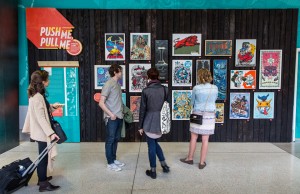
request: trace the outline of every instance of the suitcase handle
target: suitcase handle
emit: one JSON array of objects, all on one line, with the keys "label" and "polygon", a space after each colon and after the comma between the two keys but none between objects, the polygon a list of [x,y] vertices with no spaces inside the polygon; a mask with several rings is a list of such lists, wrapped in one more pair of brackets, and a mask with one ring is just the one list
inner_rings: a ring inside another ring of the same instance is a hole
[{"label": "suitcase handle", "polygon": [[29,174],[33,172],[36,168],[40,162],[52,148],[56,143],[58,140],[59,139],[55,139],[53,140],[52,140],[50,144],[46,147],[32,164],[22,173],[22,177],[23,177],[27,174]]}]

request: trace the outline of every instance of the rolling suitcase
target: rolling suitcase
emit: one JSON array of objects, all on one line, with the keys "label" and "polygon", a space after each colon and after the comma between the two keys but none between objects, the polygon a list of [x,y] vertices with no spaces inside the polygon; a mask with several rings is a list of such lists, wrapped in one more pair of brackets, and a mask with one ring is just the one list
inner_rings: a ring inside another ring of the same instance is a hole
[{"label": "rolling suitcase", "polygon": [[29,158],[26,158],[22,160],[18,160],[11,163],[5,166],[0,169],[0,194],[8,194],[13,192],[19,189],[24,186],[28,186],[28,182],[29,182],[32,176],[40,161],[44,158],[51,148],[55,145],[56,141],[57,140],[53,140],[43,151],[37,158],[33,163]]}]

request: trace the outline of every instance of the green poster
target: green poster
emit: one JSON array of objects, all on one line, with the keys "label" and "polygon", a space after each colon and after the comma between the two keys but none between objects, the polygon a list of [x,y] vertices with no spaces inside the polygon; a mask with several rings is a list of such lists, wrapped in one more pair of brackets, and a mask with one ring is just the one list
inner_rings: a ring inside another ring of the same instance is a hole
[{"label": "green poster", "polygon": [[80,142],[80,128],[79,99],[78,94],[79,90],[78,83],[78,68],[45,68],[49,73],[50,84],[47,89],[48,97],[48,102],[53,103],[58,102],[65,105],[63,107],[63,112],[62,116],[55,116],[54,119],[58,121],[61,125],[65,132],[68,138],[68,142]]}]

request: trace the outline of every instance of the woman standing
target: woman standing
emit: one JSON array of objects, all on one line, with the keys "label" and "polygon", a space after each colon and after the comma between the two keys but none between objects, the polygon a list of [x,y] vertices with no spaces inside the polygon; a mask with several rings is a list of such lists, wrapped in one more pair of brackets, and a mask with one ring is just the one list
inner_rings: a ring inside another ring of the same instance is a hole
[{"label": "woman standing", "polygon": [[[29,101],[28,110],[25,121],[23,129],[23,133],[30,133],[30,138],[38,143],[38,148],[39,154],[46,148],[48,143],[52,140],[60,138],[54,133],[52,128],[49,116],[49,112],[62,106],[57,103],[50,105],[46,98],[46,88],[49,84],[49,76],[47,71],[43,70],[38,70],[32,73],[31,78],[30,84],[28,89],[28,93]],[[56,190],[60,188],[60,186],[55,186],[48,182],[53,176],[47,177],[48,156],[51,162],[52,157],[48,153],[40,162],[37,168],[38,179],[39,191],[41,192],[48,191],[52,191]]]},{"label": "woman standing", "polygon": [[160,122],[160,112],[162,108],[164,102],[168,97],[168,93],[166,87],[162,86],[159,80],[158,81],[159,73],[156,68],[152,68],[147,71],[147,74],[149,81],[146,88],[142,92],[140,108],[139,121],[140,128],[139,132],[141,136],[145,131],[148,148],[148,155],[151,169],[146,171],[146,175],[154,179],[156,178],[156,154],[158,157],[160,162],[163,169],[163,172],[167,173],[170,171],[168,165],[166,164],[164,155],[162,150],[158,142],[158,138],[162,137]]},{"label": "woman standing", "polygon": [[199,165],[199,169],[203,169],[206,165],[206,158],[208,147],[209,136],[214,134],[215,126],[215,111],[216,107],[215,102],[217,99],[218,93],[218,89],[216,85],[211,84],[212,79],[211,72],[206,69],[198,69],[198,75],[197,79],[200,84],[193,88],[192,99],[193,114],[199,115],[203,115],[202,125],[191,123],[190,124],[191,140],[190,140],[188,157],[186,158],[180,159],[181,162],[193,165],[194,152],[195,152],[198,135],[202,135],[202,143],[200,161]]}]

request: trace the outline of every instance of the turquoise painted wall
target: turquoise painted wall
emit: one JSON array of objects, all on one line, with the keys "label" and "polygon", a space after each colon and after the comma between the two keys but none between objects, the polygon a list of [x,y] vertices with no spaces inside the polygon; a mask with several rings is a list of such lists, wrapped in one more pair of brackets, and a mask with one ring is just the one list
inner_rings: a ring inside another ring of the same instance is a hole
[{"label": "turquoise painted wall", "polygon": [[[27,105],[26,89],[28,81],[28,77],[26,76],[28,64],[27,57],[27,44],[25,22],[25,7],[51,7],[63,9],[271,9],[300,8],[300,0],[62,0],[51,0],[47,1],[43,0],[19,0],[19,30],[20,68],[20,106]],[[300,129],[300,117],[298,113],[297,115],[296,128]],[[297,37],[300,37],[300,13],[298,18],[298,30]],[[300,99],[300,84],[298,84],[298,92],[297,99]],[[297,38],[297,48],[300,48],[300,38]],[[297,105],[299,104],[297,111],[300,114],[300,100],[298,100]],[[300,130],[296,130],[297,138],[300,138]],[[300,73],[298,73],[298,79],[300,82]]]}]

